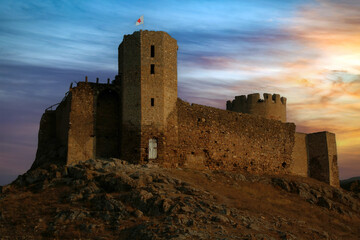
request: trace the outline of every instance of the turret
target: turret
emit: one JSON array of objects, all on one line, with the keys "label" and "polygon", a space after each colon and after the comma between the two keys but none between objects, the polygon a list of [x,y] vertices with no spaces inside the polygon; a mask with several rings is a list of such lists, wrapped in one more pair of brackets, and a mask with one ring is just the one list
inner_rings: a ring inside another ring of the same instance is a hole
[{"label": "turret", "polygon": [[273,94],[263,93],[263,99],[261,99],[259,93],[254,93],[247,96],[243,95],[234,97],[236,98],[232,101],[227,101],[226,105],[226,109],[230,111],[252,114],[264,117],[270,119],[279,120],[286,123],[286,98],[282,97],[278,94]]}]

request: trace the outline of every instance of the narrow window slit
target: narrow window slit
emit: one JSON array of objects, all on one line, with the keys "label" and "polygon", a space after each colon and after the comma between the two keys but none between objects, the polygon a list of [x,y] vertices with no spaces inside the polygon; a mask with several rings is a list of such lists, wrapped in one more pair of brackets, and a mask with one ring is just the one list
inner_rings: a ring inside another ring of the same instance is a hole
[{"label": "narrow window slit", "polygon": [[154,106],[154,98],[151,98],[151,106]]},{"label": "narrow window slit", "polygon": [[155,74],[155,64],[151,64],[151,74]]},{"label": "narrow window slit", "polygon": [[151,45],[151,56],[152,58],[155,57],[155,46],[153,45]]}]

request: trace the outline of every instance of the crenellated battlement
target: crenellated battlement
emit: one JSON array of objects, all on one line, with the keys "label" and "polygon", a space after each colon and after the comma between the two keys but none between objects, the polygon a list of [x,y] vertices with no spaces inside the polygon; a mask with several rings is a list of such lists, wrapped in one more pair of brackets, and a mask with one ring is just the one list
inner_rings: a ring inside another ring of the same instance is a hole
[{"label": "crenellated battlement", "polygon": [[245,95],[235,96],[235,99],[232,101],[227,101],[230,102],[234,102],[234,101],[242,103],[247,103],[266,102],[279,103],[286,104],[286,100],[288,100],[284,97],[280,97],[280,95],[278,94],[274,94],[264,93],[263,95],[263,99],[260,98],[260,94],[258,93],[252,93],[254,94]]},{"label": "crenellated battlement", "polygon": [[227,101],[226,106],[226,110],[232,111],[251,114],[262,116],[269,119],[279,120],[286,123],[286,98],[282,97],[278,94],[274,94],[264,93],[262,100],[259,93],[255,93],[247,95],[235,96],[235,99],[232,101]]}]

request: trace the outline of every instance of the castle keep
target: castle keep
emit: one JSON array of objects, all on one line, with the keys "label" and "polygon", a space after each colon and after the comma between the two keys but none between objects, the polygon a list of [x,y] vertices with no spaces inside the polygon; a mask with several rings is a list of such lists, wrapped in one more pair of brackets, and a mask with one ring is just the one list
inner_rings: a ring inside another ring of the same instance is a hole
[{"label": "castle keep", "polygon": [[206,169],[243,170],[256,173],[285,174],[293,174],[315,178],[335,186],[339,185],[335,134],[326,132],[308,134],[295,132],[295,124],[286,122],[286,98],[277,95],[265,94],[263,100],[258,93],[245,96],[236,96],[234,100],[226,103],[226,110],[184,102],[177,97],[177,41],[164,32],[146,31],[139,31],[125,36],[118,50],[118,74],[111,83],[87,82],[78,82],[76,87],[72,87],[55,110],[47,109],[41,118],[36,159],[32,168],[53,161],[61,161],[65,164],[75,163],[92,158],[118,158],[135,163],[154,161],[168,167],[178,166],[191,168]]}]

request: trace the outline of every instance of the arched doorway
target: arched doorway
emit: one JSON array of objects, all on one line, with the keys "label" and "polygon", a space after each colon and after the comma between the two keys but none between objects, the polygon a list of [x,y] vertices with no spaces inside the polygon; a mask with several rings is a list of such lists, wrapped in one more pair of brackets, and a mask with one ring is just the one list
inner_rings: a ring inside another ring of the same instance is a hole
[{"label": "arched doorway", "polygon": [[110,90],[106,90],[101,92],[98,96],[97,100],[96,123],[96,156],[105,158],[112,157],[118,157],[119,155],[120,143],[119,145],[120,133],[120,128],[119,99],[118,94],[114,91]]}]

